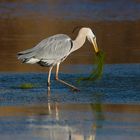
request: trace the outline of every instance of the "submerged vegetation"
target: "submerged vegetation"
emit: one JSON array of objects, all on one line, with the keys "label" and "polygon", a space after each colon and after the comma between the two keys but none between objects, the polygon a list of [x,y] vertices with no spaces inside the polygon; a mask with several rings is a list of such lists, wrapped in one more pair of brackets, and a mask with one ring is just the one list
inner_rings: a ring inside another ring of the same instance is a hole
[{"label": "submerged vegetation", "polygon": [[104,65],[104,61],[105,55],[103,51],[98,52],[95,56],[95,64],[98,66],[94,69],[93,69],[91,74],[87,77],[79,78],[78,81],[79,82],[83,80],[92,81],[94,81],[101,78],[103,71]]},{"label": "submerged vegetation", "polygon": [[24,89],[30,89],[35,87],[35,85],[31,83],[24,83],[20,85],[19,88]]}]

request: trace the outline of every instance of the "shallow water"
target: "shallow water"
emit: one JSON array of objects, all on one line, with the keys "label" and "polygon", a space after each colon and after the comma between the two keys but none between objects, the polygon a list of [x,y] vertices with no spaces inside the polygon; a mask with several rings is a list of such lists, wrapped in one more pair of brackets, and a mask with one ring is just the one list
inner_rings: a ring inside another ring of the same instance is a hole
[{"label": "shallow water", "polygon": [[[46,73],[0,73],[0,138],[3,140],[11,140],[17,139],[21,140],[25,139],[29,140],[33,139],[42,140],[67,140],[65,139],[74,140],[93,140],[97,139],[101,140],[108,139],[112,140],[116,139],[125,140],[138,140],[140,137],[140,93],[139,95],[140,87],[140,64],[121,64],[116,65],[105,65],[104,74],[102,79],[96,82],[85,82],[77,83],[76,78],[87,76],[87,74],[92,69],[92,65],[87,65],[85,70],[80,74],[78,70],[83,67],[80,65],[73,66],[78,73],[72,74],[69,73],[65,74],[60,73],[60,77],[77,86],[82,91],[78,92],[74,92],[67,87],[53,80],[54,74],[52,76],[51,94],[49,96],[47,93],[46,83],[47,75]],[[24,83],[31,83],[35,85],[35,87],[31,89],[21,89],[20,85]]]},{"label": "shallow water", "polygon": [[[103,103],[112,104],[122,104],[126,103],[131,104],[140,104],[140,96],[139,92],[140,88],[140,64],[125,64],[117,65],[106,65],[104,70],[104,74],[101,80],[95,82],[91,82],[83,81],[79,83],[76,80],[81,77],[86,77],[92,69],[91,65],[86,66],[85,72],[81,73],[70,74],[70,73],[65,74],[61,73],[59,77],[64,80],[68,82],[77,86],[81,91],[77,93],[73,92],[69,88],[54,80],[54,74],[52,74],[51,81],[52,85],[51,86],[51,96],[50,98],[52,102],[55,101],[62,103],[94,103],[98,101]],[[0,98],[1,100],[0,105],[8,105],[41,104],[47,101],[47,85],[46,81],[47,81],[47,73],[1,73],[0,78],[0,88],[1,86],[0,93],[1,91]],[[26,90],[21,89],[20,86],[25,83],[30,83],[34,85],[34,88]],[[83,68],[79,64],[79,67],[73,65],[74,70]]]},{"label": "shallow water", "polygon": [[17,139],[21,140],[25,139],[30,140],[67,140],[65,139],[72,140],[93,140],[97,139],[101,140],[108,139],[112,140],[116,139],[125,140],[139,140],[140,134],[139,130],[140,128],[140,105],[114,105],[108,104],[110,105],[98,104],[62,104],[55,102],[57,103],[44,104],[46,105],[26,106],[0,107],[0,111],[2,111],[5,113],[0,113],[0,125],[3,127],[0,127],[0,135],[1,139],[6,140],[12,140]]}]

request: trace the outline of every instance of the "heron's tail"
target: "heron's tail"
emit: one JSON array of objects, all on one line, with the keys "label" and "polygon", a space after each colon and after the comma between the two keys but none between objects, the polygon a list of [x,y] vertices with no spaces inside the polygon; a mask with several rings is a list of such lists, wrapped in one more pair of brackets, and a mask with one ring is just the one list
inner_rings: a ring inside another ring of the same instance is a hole
[{"label": "heron's tail", "polygon": [[22,61],[22,63],[28,63],[32,64],[36,63],[40,61],[39,59],[35,58],[35,54],[34,51],[33,51],[30,49],[20,52],[18,52],[17,55],[18,59]]}]

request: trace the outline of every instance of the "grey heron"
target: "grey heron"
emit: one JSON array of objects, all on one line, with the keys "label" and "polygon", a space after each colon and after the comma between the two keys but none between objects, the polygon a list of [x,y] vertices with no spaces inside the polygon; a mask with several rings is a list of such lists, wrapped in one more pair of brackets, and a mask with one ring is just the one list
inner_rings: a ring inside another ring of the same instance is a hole
[{"label": "grey heron", "polygon": [[93,45],[95,50],[95,54],[99,52],[96,41],[96,37],[90,28],[84,27],[82,27],[79,31],[78,35],[75,40],[72,40],[68,35],[62,34],[57,34],[49,37],[43,40],[38,44],[34,47],[30,49],[25,50],[18,53],[18,59],[19,59],[24,63],[34,64],[36,63],[40,65],[40,66],[44,66],[49,67],[48,77],[47,86],[48,84],[48,89],[50,89],[50,80],[52,68],[56,65],[56,74],[55,79],[60,82],[70,87],[75,90],[79,90],[76,87],[60,79],[59,78],[58,76],[60,63],[64,61],[67,57],[68,55],[77,50],[83,46],[87,38],[89,42],[91,42]]}]

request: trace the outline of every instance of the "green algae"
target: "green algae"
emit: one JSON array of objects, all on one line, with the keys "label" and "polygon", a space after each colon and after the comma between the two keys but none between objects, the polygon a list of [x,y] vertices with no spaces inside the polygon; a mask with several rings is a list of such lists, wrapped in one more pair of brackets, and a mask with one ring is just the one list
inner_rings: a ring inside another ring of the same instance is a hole
[{"label": "green algae", "polygon": [[35,87],[35,85],[31,83],[24,83],[20,85],[19,88],[24,89],[31,89]]},{"label": "green algae", "polygon": [[105,53],[103,51],[99,51],[95,56],[95,64],[97,65],[95,69],[92,70],[91,74],[87,77],[82,77],[78,79],[78,82],[83,81],[94,81],[100,79],[102,77],[104,65]]}]

